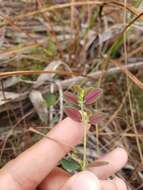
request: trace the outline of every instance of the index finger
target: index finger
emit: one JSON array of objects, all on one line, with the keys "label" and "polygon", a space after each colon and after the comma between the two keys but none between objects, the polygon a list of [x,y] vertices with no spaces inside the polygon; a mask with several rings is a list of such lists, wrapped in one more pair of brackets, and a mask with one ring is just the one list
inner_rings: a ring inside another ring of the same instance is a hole
[{"label": "index finger", "polygon": [[[56,139],[56,142],[49,139],[44,138],[29,149],[27,150],[19,156],[14,160],[12,161],[3,168],[0,173],[1,177],[0,180],[0,187],[2,186],[1,185],[6,185],[8,186],[3,186],[1,187],[5,187],[5,189],[25,190],[34,189],[48,174],[57,164],[58,162],[71,148],[69,148],[72,147],[79,143],[82,138],[83,134],[83,125],[74,121],[69,118],[67,118],[61,122],[52,129],[48,134],[48,136],[52,139]],[[64,148],[62,148],[61,144],[63,144]],[[70,147],[69,147],[65,145],[70,145]],[[13,185],[14,188],[11,188],[12,186]],[[11,184],[9,187],[10,182]]]}]

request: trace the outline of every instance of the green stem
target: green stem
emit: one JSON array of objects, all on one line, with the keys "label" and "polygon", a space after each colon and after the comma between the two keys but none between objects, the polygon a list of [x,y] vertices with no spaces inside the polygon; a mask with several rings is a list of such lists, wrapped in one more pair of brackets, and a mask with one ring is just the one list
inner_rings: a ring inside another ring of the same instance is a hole
[{"label": "green stem", "polygon": [[81,107],[82,116],[82,120],[84,127],[84,133],[83,148],[83,157],[82,170],[85,170],[87,163],[87,155],[86,157],[87,149],[87,123],[85,117],[84,110],[84,106],[82,102]]},{"label": "green stem", "polygon": [[87,128],[88,127],[84,126],[84,146],[83,157],[83,161],[82,170],[85,170],[87,163],[87,155],[86,157],[87,151]]}]

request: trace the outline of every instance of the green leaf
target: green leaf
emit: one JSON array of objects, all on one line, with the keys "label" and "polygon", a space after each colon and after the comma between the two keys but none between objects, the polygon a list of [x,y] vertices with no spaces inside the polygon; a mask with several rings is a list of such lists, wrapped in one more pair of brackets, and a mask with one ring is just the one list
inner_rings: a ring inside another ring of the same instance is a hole
[{"label": "green leaf", "polygon": [[62,159],[61,162],[62,167],[66,170],[70,172],[73,172],[79,170],[81,166],[80,165],[79,163],[78,163],[74,160],[70,158],[66,159]]},{"label": "green leaf", "polygon": [[47,107],[54,106],[56,103],[56,96],[53,94],[49,92],[46,97],[45,99],[46,101]]}]

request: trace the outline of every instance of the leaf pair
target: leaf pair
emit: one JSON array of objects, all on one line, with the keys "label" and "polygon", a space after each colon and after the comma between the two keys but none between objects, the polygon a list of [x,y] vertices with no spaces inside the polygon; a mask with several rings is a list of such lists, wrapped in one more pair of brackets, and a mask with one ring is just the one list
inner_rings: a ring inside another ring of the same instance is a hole
[{"label": "leaf pair", "polygon": [[[82,122],[82,116],[80,112],[80,111],[75,108],[68,107],[64,109],[66,110],[65,111],[66,115],[75,121],[80,122]],[[102,115],[99,113],[95,114],[97,115],[93,115],[89,117],[89,123],[93,125],[95,125],[102,119]]]},{"label": "leaf pair", "polygon": [[[78,87],[79,90],[77,91],[76,89],[76,95],[68,91],[67,91],[64,93],[65,99],[68,103],[73,103],[75,105],[79,106],[81,110],[81,102],[87,106],[95,102],[100,95],[101,95],[102,91],[101,89],[93,89],[93,88],[89,90]],[[68,107],[64,110],[66,114],[66,115],[72,119],[78,122],[82,122],[83,116],[78,109],[72,107]],[[96,125],[99,121],[101,118],[101,114],[93,115],[90,116],[90,114],[86,113],[88,117],[88,122],[93,125]]]},{"label": "leaf pair", "polygon": [[[85,104],[89,105],[95,102],[100,95],[102,94],[102,90],[100,89],[93,89],[88,92],[87,93],[84,98],[84,100]],[[74,94],[70,92],[69,93],[68,91],[64,93],[66,101],[68,101],[70,103],[78,104],[78,97]]]}]

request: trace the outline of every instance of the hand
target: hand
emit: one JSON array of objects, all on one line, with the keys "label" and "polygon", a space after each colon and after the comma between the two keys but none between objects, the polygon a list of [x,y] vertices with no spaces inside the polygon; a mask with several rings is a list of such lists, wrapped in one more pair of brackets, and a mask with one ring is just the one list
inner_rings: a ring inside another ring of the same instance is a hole
[{"label": "hand", "polygon": [[101,160],[108,161],[109,164],[101,167],[91,168],[87,171],[80,172],[72,176],[66,172],[61,169],[56,167],[61,158],[63,158],[66,153],[70,151],[71,147],[73,147],[80,142],[83,136],[83,125],[74,121],[69,118],[66,118],[52,129],[48,134],[48,136],[57,140],[55,141],[44,138],[29,149],[3,167],[0,171],[0,189],[3,190],[60,190],[95,190],[126,190],[126,185],[121,179],[117,178],[113,180],[106,180],[109,176],[113,174],[124,166],[127,160],[127,154],[124,149],[118,148],[106,155],[99,159]]}]

